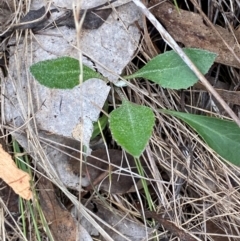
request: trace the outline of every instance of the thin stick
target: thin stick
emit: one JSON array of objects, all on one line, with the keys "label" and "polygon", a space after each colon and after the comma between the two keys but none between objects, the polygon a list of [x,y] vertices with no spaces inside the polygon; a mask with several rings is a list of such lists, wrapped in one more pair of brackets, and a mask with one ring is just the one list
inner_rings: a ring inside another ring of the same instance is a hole
[{"label": "thin stick", "polygon": [[211,85],[204,76],[197,68],[193,63],[178,45],[175,41],[159,22],[154,16],[145,6],[145,5],[138,0],[133,0],[134,3],[140,8],[143,13],[160,33],[162,37],[166,42],[182,59],[195,74],[202,83],[206,88],[216,99],[221,105],[229,115],[236,123],[240,128],[240,120],[232,110],[221,97]]}]

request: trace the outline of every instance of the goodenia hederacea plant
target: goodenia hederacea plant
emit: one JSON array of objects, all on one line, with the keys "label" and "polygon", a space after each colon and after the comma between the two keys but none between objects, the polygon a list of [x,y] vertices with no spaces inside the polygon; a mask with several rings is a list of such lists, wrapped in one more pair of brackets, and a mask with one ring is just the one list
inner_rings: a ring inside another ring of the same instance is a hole
[{"label": "goodenia hederacea plant", "polygon": [[219,119],[219,118],[203,116],[185,113],[167,110],[160,110],[160,112],[172,115],[184,121],[196,131],[208,145],[211,148],[215,151],[221,156],[225,159],[236,165],[240,166],[240,129],[236,123],[231,121]]},{"label": "goodenia hederacea plant", "polygon": [[147,107],[134,104],[124,99],[122,105],[118,108],[110,113],[109,121],[110,127],[111,132],[113,137],[120,146],[133,156],[138,158],[144,150],[151,136],[155,120],[154,114],[151,109]]},{"label": "goodenia hederacea plant", "polygon": [[[78,60],[70,57],[61,57],[55,59],[43,61],[34,64],[30,67],[30,71],[36,80],[41,84],[45,86],[50,88],[65,89],[71,89],[75,87],[75,86],[79,84],[80,66]],[[93,78],[103,79],[103,76],[97,72],[88,67],[83,64],[83,81]]]},{"label": "goodenia hederacea plant", "polygon": [[[195,84],[198,80],[196,76],[179,56],[173,51],[168,51],[164,53],[157,56],[151,60],[143,67],[133,74],[123,77],[126,79],[139,78],[139,77],[148,79],[160,85],[165,88],[176,89],[185,89]],[[216,58],[216,54],[202,49],[185,48],[183,49],[185,53],[192,61],[201,72],[202,74],[206,74]]]},{"label": "goodenia hederacea plant", "polygon": [[[154,122],[154,115],[151,109],[147,107],[134,104],[124,100],[122,106],[112,112],[109,119],[110,127],[113,137],[124,149],[135,157],[139,157],[143,151],[152,133]],[[166,88],[177,89],[187,88],[197,82],[196,76],[174,51],[169,51],[160,55],[159,55],[151,60],[142,68],[135,73],[124,77],[126,79],[141,77],[146,78],[155,82]],[[79,73],[80,75],[79,60],[68,57],[63,57],[53,60],[42,61],[31,66],[30,70],[34,77],[42,84],[50,88],[70,89],[79,84]],[[187,48],[183,50],[195,64],[203,74],[207,73],[210,67],[215,60],[216,54],[204,50]],[[83,79],[84,81],[91,78],[98,78],[103,79],[103,76],[86,66],[83,66]]]}]

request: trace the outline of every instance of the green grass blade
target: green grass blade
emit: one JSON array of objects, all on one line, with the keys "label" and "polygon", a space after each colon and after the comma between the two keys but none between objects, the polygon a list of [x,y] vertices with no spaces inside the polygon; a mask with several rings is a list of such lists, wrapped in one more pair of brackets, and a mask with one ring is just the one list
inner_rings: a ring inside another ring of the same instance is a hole
[{"label": "green grass blade", "polygon": [[[53,240],[50,230],[46,221],[44,217],[43,219],[43,214],[41,209],[36,191],[33,187],[32,189],[33,193],[34,201],[28,201],[21,198],[20,197],[19,204],[19,209],[21,214],[22,226],[22,231],[26,238],[27,237],[28,237],[27,231],[28,229],[26,220],[29,219],[29,223],[33,225],[34,229],[34,234],[30,234],[35,237],[33,238],[39,241],[42,241],[41,234],[42,227],[44,227],[44,231],[47,235],[50,241],[54,241]],[[18,167],[26,172],[30,174],[31,178],[33,176],[32,171],[30,167],[30,162],[27,155],[23,154],[22,150],[20,149],[19,144],[15,141],[13,141],[13,148],[15,156],[15,161]],[[30,215],[27,215],[29,211]],[[40,220],[39,222],[39,218],[40,216]]]}]

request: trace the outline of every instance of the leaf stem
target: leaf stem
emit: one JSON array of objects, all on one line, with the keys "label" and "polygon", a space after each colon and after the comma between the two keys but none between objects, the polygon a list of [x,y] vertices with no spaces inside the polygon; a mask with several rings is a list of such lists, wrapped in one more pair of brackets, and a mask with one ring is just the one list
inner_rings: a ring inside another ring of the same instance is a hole
[{"label": "leaf stem", "polygon": [[126,96],[124,96],[123,92],[119,89],[121,88],[115,87],[114,88],[114,89],[117,93],[122,101],[122,102],[127,101],[128,101]]}]

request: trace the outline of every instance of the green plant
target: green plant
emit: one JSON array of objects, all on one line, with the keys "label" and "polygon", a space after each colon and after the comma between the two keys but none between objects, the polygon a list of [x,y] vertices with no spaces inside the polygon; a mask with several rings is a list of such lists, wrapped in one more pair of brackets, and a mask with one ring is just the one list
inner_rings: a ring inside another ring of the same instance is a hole
[{"label": "green plant", "polygon": [[228,160],[234,164],[240,166],[240,160],[239,158],[240,154],[240,130],[238,126],[235,122],[221,119],[213,117],[203,116],[185,113],[173,111],[165,110],[160,110],[160,112],[172,115],[180,119],[186,123],[194,129],[202,138],[208,145],[210,147],[214,150],[221,156],[227,160]]},{"label": "green plant", "polygon": [[[122,105],[118,108],[110,113],[109,118],[110,127],[113,137],[119,145],[133,156],[137,158],[142,154],[151,136],[155,120],[153,111],[149,107],[136,105],[122,97]],[[240,153],[239,142],[240,136],[239,128],[235,123],[217,118],[200,116],[164,110],[159,111],[175,116],[179,118],[191,126],[204,140],[209,146],[225,159],[237,165],[240,164],[238,157]],[[133,74],[128,76],[122,77],[127,80],[134,78],[145,78],[157,83],[165,88],[178,89],[188,88],[197,82],[197,78],[194,74],[182,60],[173,50],[157,56],[150,61],[142,68]],[[61,88],[65,89],[72,88],[79,83],[78,80],[80,72],[78,61],[68,57],[62,57],[62,58],[40,62],[31,66],[30,70],[33,76],[42,84],[51,88]],[[187,48],[183,50],[195,64],[202,73],[206,74],[216,58],[216,54],[204,50],[198,49]],[[98,73],[85,66],[83,67],[83,78],[85,81],[90,78],[99,78],[105,80],[105,78]],[[64,69],[60,66],[63,65],[66,72],[61,71],[63,78],[59,79],[58,72]],[[69,73],[71,73],[71,81],[66,80]]]},{"label": "green plant", "polygon": [[[41,207],[39,202],[39,198],[37,194],[37,192],[34,186],[32,184],[32,188],[34,196],[34,201],[30,200],[24,200],[23,198],[19,197],[19,208],[21,215],[22,225],[22,229],[24,237],[27,241],[29,225],[31,224],[33,228],[30,228],[34,234],[36,238],[36,240],[41,241],[42,239],[41,229],[43,229],[48,237],[51,241],[53,240],[53,238],[48,225],[47,221],[46,221]],[[25,171],[25,172],[30,174],[32,178],[31,177],[32,181],[33,179],[34,174],[33,174],[30,166],[30,162],[27,154],[22,152],[19,145],[17,141],[13,141],[14,158],[17,165],[20,169]]]}]

